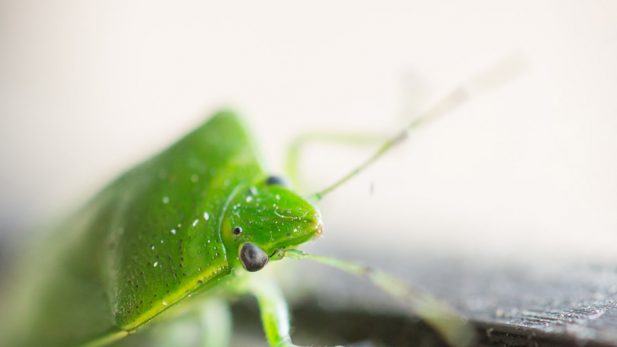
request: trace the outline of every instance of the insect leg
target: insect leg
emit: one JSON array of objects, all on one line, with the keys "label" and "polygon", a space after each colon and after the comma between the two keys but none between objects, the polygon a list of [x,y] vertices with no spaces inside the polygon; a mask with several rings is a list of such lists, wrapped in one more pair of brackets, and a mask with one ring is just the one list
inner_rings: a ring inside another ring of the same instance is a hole
[{"label": "insect leg", "polygon": [[287,304],[279,288],[271,281],[261,279],[258,281],[251,281],[249,291],[256,297],[260,309],[263,328],[270,347],[290,347],[297,346],[292,343],[290,335],[290,319]]},{"label": "insect leg", "polygon": [[382,271],[348,261],[329,257],[308,254],[298,250],[287,250],[284,256],[294,259],[308,259],[330,266],[354,275],[363,277],[382,290],[404,303],[409,309],[437,331],[451,346],[461,347],[472,345],[476,337],[474,328],[467,320],[447,305],[428,294],[410,286],[399,279]]},{"label": "insect leg", "polygon": [[[134,338],[140,345],[158,347],[176,346],[181,347],[195,346],[210,347],[228,347],[231,335],[231,314],[228,302],[225,297],[209,296],[203,300],[198,300],[194,304],[170,313],[170,315],[163,317],[150,329],[138,334]],[[139,339],[140,334],[143,338]]]},{"label": "insect leg", "polygon": [[327,143],[358,146],[361,145],[373,145],[380,144],[388,138],[386,134],[376,134],[356,132],[336,132],[316,131],[302,134],[296,137],[290,144],[286,154],[285,163],[285,167],[287,176],[295,187],[301,188],[303,181],[299,169],[300,157],[303,149],[309,144],[322,143]]},{"label": "insect leg", "polygon": [[211,298],[204,303],[200,313],[200,321],[202,328],[202,346],[207,347],[225,347],[229,345],[232,327],[232,318],[228,302],[223,299],[215,298]]}]

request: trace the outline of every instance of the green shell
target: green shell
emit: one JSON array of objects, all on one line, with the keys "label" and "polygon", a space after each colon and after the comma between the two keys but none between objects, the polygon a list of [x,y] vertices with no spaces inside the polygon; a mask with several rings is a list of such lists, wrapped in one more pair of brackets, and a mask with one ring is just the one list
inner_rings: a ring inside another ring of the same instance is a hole
[{"label": "green shell", "polygon": [[[305,242],[321,231],[319,215],[311,205],[284,187],[262,187],[266,174],[248,132],[236,116],[229,112],[221,112],[160,154],[124,174],[108,186],[28,257],[35,258],[28,272],[23,273],[13,305],[18,309],[10,311],[7,336],[17,337],[10,345],[65,346],[77,345],[118,332],[134,330],[193,292],[215,285],[218,280],[230,275],[238,265],[236,245],[246,240],[256,242],[269,252]],[[228,233],[229,223],[246,223],[250,231],[238,238]],[[263,194],[254,206],[245,202],[250,187],[261,187]],[[300,227],[302,233],[292,235]]]}]

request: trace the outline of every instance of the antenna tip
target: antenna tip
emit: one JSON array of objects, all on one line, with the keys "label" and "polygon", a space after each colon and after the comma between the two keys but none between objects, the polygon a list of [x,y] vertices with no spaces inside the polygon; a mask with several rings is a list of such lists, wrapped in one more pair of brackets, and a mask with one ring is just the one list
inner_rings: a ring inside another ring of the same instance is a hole
[{"label": "antenna tip", "polygon": [[524,54],[520,52],[516,52],[509,54],[490,67],[476,75],[469,81],[467,88],[474,92],[482,92],[500,87],[510,81],[526,72],[529,68],[529,64],[528,60]]}]

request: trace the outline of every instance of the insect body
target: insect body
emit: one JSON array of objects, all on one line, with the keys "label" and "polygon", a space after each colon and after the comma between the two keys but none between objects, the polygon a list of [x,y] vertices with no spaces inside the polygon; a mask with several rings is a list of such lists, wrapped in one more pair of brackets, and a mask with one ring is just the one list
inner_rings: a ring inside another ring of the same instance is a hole
[{"label": "insect body", "polygon": [[107,187],[53,237],[53,254],[34,269],[33,293],[28,291],[29,311],[14,317],[18,337],[11,345],[48,346],[71,346],[133,331],[192,293],[211,286],[228,277],[238,268],[254,271],[261,269],[273,254],[308,241],[321,233],[322,227],[320,215],[313,205],[266,174],[259,161],[250,138],[237,116],[229,112],[221,112],[167,150],[125,174]]},{"label": "insect body", "polygon": [[[340,260],[305,254],[294,248],[322,234],[321,216],[313,203],[288,188],[281,179],[268,175],[261,163],[250,136],[238,118],[232,112],[219,112],[204,124],[158,155],[126,173],[109,185],[27,257],[35,260],[14,281],[15,293],[9,293],[13,308],[2,311],[0,346],[102,346],[118,340],[142,327],[172,307],[177,307],[194,293],[222,288],[255,295],[259,303],[266,337],[272,347],[292,346],[286,305],[275,285],[247,280],[247,273],[260,270],[270,261],[285,257],[314,260],[364,277],[399,299],[434,328],[452,345],[464,346],[473,339],[473,331],[465,320],[435,299],[410,288],[398,280],[382,272]],[[379,147],[373,156],[333,184],[310,196],[313,202],[319,200],[379,158],[402,140],[408,131],[440,116],[466,101],[472,93],[495,84],[494,75],[503,75],[501,64],[458,88]]]}]

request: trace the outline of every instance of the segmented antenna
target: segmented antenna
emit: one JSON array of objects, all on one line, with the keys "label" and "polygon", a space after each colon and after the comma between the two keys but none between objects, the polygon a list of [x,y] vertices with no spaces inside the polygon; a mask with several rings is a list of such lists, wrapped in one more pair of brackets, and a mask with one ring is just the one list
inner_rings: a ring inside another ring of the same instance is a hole
[{"label": "segmented antenna", "polygon": [[387,140],[377,149],[375,153],[355,168],[325,188],[309,196],[310,200],[319,201],[326,195],[339,187],[371,165],[394,147],[400,143],[408,136],[409,132],[442,116],[452,111],[480,93],[499,87],[522,73],[526,69],[526,64],[523,58],[517,55],[511,55],[477,74],[456,88],[439,100],[430,108],[412,121],[399,132]]}]

